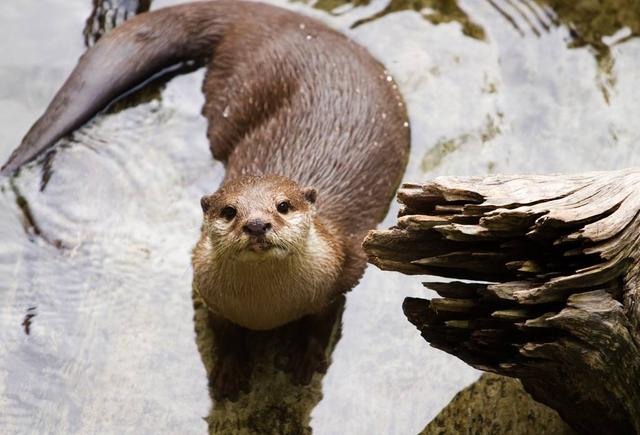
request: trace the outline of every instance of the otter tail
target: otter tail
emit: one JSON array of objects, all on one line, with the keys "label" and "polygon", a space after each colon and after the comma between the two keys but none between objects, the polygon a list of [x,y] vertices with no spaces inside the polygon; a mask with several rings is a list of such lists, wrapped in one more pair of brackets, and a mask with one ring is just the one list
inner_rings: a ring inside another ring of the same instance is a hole
[{"label": "otter tail", "polygon": [[124,23],[104,36],[80,58],[78,64],[45,111],[28,132],[19,146],[0,170],[1,174],[10,174],[39,155],[62,137],[81,126],[116,98],[166,68],[185,61],[205,59],[213,54],[214,47],[221,39],[226,27],[246,4],[221,0],[181,5],[139,15]]}]

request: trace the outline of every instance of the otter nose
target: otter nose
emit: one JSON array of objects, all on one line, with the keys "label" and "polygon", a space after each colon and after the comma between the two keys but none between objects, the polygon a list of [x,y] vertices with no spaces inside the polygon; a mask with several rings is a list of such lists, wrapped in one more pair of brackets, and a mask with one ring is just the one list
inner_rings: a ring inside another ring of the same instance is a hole
[{"label": "otter nose", "polygon": [[272,227],[272,225],[260,219],[255,219],[248,222],[243,227],[243,231],[252,236],[261,236],[265,235],[268,230]]}]

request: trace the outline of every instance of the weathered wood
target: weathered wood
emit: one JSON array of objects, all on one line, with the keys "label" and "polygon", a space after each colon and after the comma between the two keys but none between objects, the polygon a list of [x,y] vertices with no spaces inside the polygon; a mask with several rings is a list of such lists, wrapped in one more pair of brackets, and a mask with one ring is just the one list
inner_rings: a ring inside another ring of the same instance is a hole
[{"label": "weathered wood", "polygon": [[398,198],[403,205],[397,229],[370,232],[364,245],[371,262],[386,270],[485,281],[481,283],[424,283],[443,297],[431,300],[407,299],[403,307],[406,315],[431,345],[455,355],[478,369],[520,378],[525,388],[535,399],[552,407],[577,431],[592,433],[640,433],[640,169],[576,175],[463,177],[442,177],[424,185],[408,184],[399,189]]}]

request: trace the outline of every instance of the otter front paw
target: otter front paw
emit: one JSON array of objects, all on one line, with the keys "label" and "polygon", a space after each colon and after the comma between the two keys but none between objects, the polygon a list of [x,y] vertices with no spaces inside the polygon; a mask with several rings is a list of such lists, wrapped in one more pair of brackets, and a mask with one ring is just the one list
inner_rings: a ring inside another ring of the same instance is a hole
[{"label": "otter front paw", "polygon": [[315,372],[322,373],[326,373],[328,366],[324,348],[318,339],[311,338],[305,343],[297,343],[290,353],[287,367],[287,371],[291,374],[292,380],[295,384],[304,385],[309,384]]},{"label": "otter front paw", "polygon": [[233,354],[229,355],[221,356],[217,364],[215,365],[214,370],[209,379],[209,386],[212,390],[215,401],[221,401],[227,399],[233,402],[238,400],[240,391],[249,392],[249,381],[251,374],[251,368],[245,359]]}]

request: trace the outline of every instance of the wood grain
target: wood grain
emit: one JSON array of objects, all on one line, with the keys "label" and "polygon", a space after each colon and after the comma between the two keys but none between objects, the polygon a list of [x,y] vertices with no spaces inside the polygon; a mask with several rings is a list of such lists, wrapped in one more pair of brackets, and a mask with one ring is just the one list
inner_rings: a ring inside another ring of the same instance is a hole
[{"label": "wood grain", "polygon": [[423,185],[405,183],[397,194],[402,205],[396,228],[370,232],[364,243],[370,262],[382,269],[476,281],[427,282],[425,286],[436,291],[442,297],[430,300],[407,298],[403,307],[405,314],[432,346],[453,354],[478,369],[519,378],[527,391],[537,400],[555,409],[576,431],[592,433],[640,433],[640,298],[638,270],[640,229],[640,170],[628,170],[567,175],[503,176],[455,178],[441,177]]}]

